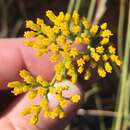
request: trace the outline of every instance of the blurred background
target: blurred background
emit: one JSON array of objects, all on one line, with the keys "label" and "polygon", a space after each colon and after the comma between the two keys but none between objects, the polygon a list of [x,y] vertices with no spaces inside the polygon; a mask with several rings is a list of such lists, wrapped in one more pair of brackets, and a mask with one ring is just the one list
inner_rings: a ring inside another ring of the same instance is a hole
[{"label": "blurred background", "polygon": [[[108,76],[104,79],[97,79],[97,77],[92,81],[81,81],[84,87],[86,86],[85,100],[81,108],[78,112],[76,116],[72,119],[70,123],[66,128],[66,130],[110,130],[112,126],[112,121],[116,114],[117,113],[113,112],[115,110],[118,85],[120,74],[120,69],[115,67],[115,71],[113,71],[112,75]],[[45,11],[49,9],[53,10],[57,15],[59,11],[64,11],[65,13],[67,9],[70,1],[68,0],[0,0],[0,38],[4,38],[9,37],[7,38],[18,37],[22,37],[25,30],[25,20],[30,19],[34,20],[35,21],[37,17],[43,18],[46,19],[45,16]],[[95,0],[95,5],[92,6],[91,13],[91,23],[98,23],[98,24],[106,21],[108,23],[108,27],[111,29],[114,34],[112,41],[117,47],[118,36],[117,38],[118,32],[120,1],[118,0]],[[87,16],[90,12],[90,6],[94,0],[82,0],[79,11],[82,16]],[[6,90],[4,94],[0,92],[0,101],[1,103],[3,98],[7,101],[5,102],[4,100],[3,106],[0,106],[0,111],[2,111],[14,98],[14,96],[8,92]],[[128,11],[128,5],[129,0],[123,0],[125,1],[124,5],[126,10],[124,18],[124,25],[123,32],[122,34],[124,38],[123,42],[125,43],[126,31],[127,27]],[[7,96],[11,97],[6,100]]]},{"label": "blurred background", "polygon": [[[60,11],[62,11],[66,12],[69,2],[69,0],[0,0],[0,37],[21,37],[23,36],[25,20],[27,19],[31,19],[35,20],[38,17],[43,18],[45,15],[45,11],[49,9],[54,10],[56,14],[57,13]],[[109,26],[114,32],[116,34],[117,29],[119,6],[119,0],[107,0],[106,4],[107,8],[106,6],[107,9],[100,20],[101,21],[107,21]],[[80,11],[79,11],[81,15],[86,16],[88,12],[89,7],[91,0],[82,0],[82,3],[80,7]],[[96,0],[97,3],[95,4],[98,4],[100,0]],[[103,6],[102,4],[102,8],[104,8]],[[96,8],[95,6],[95,10],[96,12]],[[128,5],[127,3],[126,5]]]}]

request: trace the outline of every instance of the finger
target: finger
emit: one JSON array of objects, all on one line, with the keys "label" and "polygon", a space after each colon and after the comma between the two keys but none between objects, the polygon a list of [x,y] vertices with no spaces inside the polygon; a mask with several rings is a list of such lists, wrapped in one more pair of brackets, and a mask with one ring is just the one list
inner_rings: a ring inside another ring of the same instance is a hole
[{"label": "finger", "polygon": [[6,86],[7,82],[17,79],[18,79],[18,71],[23,68],[24,68],[24,63],[20,54],[20,51],[18,49],[17,39],[14,43],[14,40],[10,39],[6,40],[8,39],[1,39],[0,42],[0,76],[1,74],[0,79],[0,88],[1,90],[3,86]]},{"label": "finger", "polygon": [[36,57],[33,49],[28,47],[24,47],[23,42],[23,38],[19,38],[15,39],[1,39],[0,42],[0,76],[0,90],[2,89],[6,89],[6,87],[5,87],[9,81],[19,80],[20,79],[18,75],[19,71],[22,69],[27,69],[34,75],[42,75],[45,79],[49,80],[53,74],[53,65],[49,60],[49,56],[50,54],[39,57]]},{"label": "finger", "polygon": [[[38,124],[36,126],[32,126],[28,123],[30,118],[31,117],[26,117],[22,118],[19,113],[21,112],[24,107],[28,105],[40,103],[39,102],[41,98],[42,97],[37,97],[35,100],[31,101],[28,100],[26,94],[21,101],[16,105],[12,111],[11,111],[5,116],[0,120],[0,129],[5,128],[7,129],[5,130],[15,130],[13,129],[24,130],[22,129],[27,130],[51,130],[49,129],[57,130],[61,130],[70,119],[73,116],[80,105],[78,104],[76,104],[76,105],[70,102],[66,108],[65,109],[66,114],[66,118],[58,120],[59,119],[48,119],[43,117],[42,113],[40,113],[39,120]],[[58,84],[63,85],[67,85],[72,87],[74,89],[71,89],[67,92],[63,94],[68,97],[69,97],[75,94],[81,94],[82,92],[81,88],[73,84],[69,81],[62,81],[64,82]],[[54,98],[52,98],[51,101],[52,103],[54,100]],[[55,103],[52,104],[55,105]]]}]

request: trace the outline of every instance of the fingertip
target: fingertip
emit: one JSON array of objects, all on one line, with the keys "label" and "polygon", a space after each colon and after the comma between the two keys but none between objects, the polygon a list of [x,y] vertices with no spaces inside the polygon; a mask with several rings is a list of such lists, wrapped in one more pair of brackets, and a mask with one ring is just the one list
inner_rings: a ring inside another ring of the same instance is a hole
[{"label": "fingertip", "polygon": [[[65,118],[61,119],[55,119],[45,118],[42,111],[39,115],[39,119],[38,123],[34,126],[30,125],[29,122],[29,121],[31,117],[30,115],[26,117],[22,117],[22,119],[20,114],[23,108],[27,106],[35,104],[39,104],[39,103],[42,98],[43,97],[38,96],[33,100],[29,100],[27,97],[27,93],[20,101],[6,116],[10,118],[14,123],[12,124],[23,126],[27,125],[26,126],[27,129],[37,130],[41,129],[50,130],[50,129],[57,130],[61,130],[61,128],[65,127],[65,126],[72,118],[76,113],[76,112],[80,106],[82,101],[83,93],[82,89],[81,88],[80,84],[74,84],[70,81],[69,80],[65,80],[61,82],[54,84],[57,86],[69,86],[70,88],[69,90],[64,92],[63,95],[69,98],[72,96],[77,94],[81,96],[80,102],[78,103],[74,103],[70,101],[69,102],[67,106],[67,107],[64,108],[65,114]],[[53,98],[49,101],[54,103],[52,104],[55,105],[54,100]],[[13,116],[16,115],[16,117]]]}]

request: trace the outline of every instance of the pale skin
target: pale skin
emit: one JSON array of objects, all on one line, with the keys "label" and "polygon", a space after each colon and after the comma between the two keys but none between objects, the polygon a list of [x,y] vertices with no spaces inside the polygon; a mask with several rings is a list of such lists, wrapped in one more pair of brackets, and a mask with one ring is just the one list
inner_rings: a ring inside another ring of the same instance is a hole
[{"label": "pale skin", "polygon": [[[49,55],[44,56],[40,57],[37,58],[35,55],[34,50],[28,47],[26,47],[22,44],[24,39],[20,38],[14,39],[16,38],[12,39],[0,39],[0,86],[0,91],[3,91],[4,89],[8,89],[6,86],[9,81],[20,80],[18,76],[19,71],[22,69],[27,69],[31,74],[35,76],[38,75],[42,75],[46,80],[50,80],[52,78],[53,74],[53,69],[54,65],[50,63],[48,59]],[[65,108],[65,111],[67,115],[65,119],[59,120],[57,119],[53,120],[44,118],[42,114],[40,114],[39,121],[37,125],[33,126],[28,123],[30,118],[28,117],[22,117],[21,118],[20,113],[23,107],[37,102],[40,100],[40,97],[32,101],[28,100],[26,95],[20,97],[20,100],[16,99],[14,103],[9,107],[5,111],[4,116],[0,117],[0,130],[4,129],[7,130],[62,130],[63,128],[76,112],[80,105],[79,104],[75,104],[69,103],[67,108]],[[78,87],[74,87],[76,88],[70,91],[72,92],[67,92],[71,95],[77,94],[77,93],[82,95],[81,88],[79,84]]]}]

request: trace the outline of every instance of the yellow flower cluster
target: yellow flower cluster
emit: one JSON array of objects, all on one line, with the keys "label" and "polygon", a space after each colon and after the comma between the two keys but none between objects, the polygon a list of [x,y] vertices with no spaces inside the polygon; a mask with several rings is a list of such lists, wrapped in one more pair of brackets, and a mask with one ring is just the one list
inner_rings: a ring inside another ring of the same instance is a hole
[{"label": "yellow flower cluster", "polygon": [[[46,54],[51,51],[52,52],[52,56],[50,57],[50,61],[53,62],[59,62],[56,66],[55,68],[56,76],[57,81],[61,81],[64,77],[63,73],[66,72],[67,75],[71,78],[74,83],[77,81],[77,74],[80,73],[78,74],[84,73],[84,78],[85,80],[89,80],[92,74],[92,69],[97,68],[98,75],[101,77],[105,77],[107,74],[112,72],[112,67],[111,62],[115,62],[119,67],[121,64],[121,62],[116,54],[116,49],[112,45],[110,42],[110,38],[113,34],[112,33],[107,27],[107,23],[103,23],[101,26],[95,25],[90,25],[86,18],[85,17],[81,18],[80,17],[77,11],[74,11],[72,15],[68,13],[64,14],[63,12],[60,12],[58,16],[57,16],[50,10],[46,12],[46,15],[52,23],[52,26],[46,25],[43,20],[38,18],[35,24],[33,21],[26,21],[26,27],[30,29],[30,31],[25,31],[25,36],[26,38],[35,37],[35,39],[28,41],[28,39],[25,43],[26,45],[31,47],[35,49],[37,55],[41,55]],[[80,51],[74,46],[75,44],[75,46],[84,45],[85,51]],[[59,60],[59,56],[62,56],[63,62]],[[89,66],[85,70],[86,62]]]},{"label": "yellow flower cluster", "polygon": [[[51,52],[50,62],[56,62],[54,69],[55,72],[54,77],[50,83],[45,80],[40,76],[34,77],[28,72],[24,70],[20,72],[21,79],[23,77],[25,84],[18,81],[15,81],[8,84],[9,88],[13,88],[12,92],[16,95],[26,92],[28,92],[29,99],[34,99],[37,95],[41,95],[43,98],[39,104],[32,107],[27,108],[23,111],[24,115],[29,114],[33,114],[31,121],[32,124],[36,124],[38,120],[38,115],[43,108],[45,118],[46,117],[55,118],[60,117],[58,118],[63,118],[65,115],[63,108],[67,105],[69,99],[74,103],[78,103],[80,99],[80,95],[75,95],[68,99],[67,99],[62,96],[62,92],[69,89],[66,85],[66,87],[61,86],[57,87],[54,86],[55,82],[63,81],[66,77],[70,78],[73,83],[77,83],[78,75],[83,73],[85,81],[91,78],[93,70],[97,70],[98,75],[103,78],[106,77],[107,74],[112,73],[112,67],[111,62],[112,62],[119,66],[121,65],[121,62],[116,54],[116,49],[109,40],[113,34],[107,27],[107,23],[103,23],[101,26],[95,25],[91,25],[85,17],[81,18],[76,10],[72,14],[60,12],[58,15],[55,15],[53,11],[50,10],[46,11],[46,15],[50,21],[50,25],[45,24],[44,19],[37,18],[36,23],[30,20],[26,21],[26,25],[27,31],[25,31],[24,36],[26,39],[24,43],[26,46],[31,47],[36,50],[36,55],[39,56],[50,53]],[[53,108],[53,110],[49,110],[49,102],[48,95],[49,93],[53,94],[58,102],[58,105]],[[82,46],[85,48],[82,50],[78,50]]]},{"label": "yellow flower cluster", "polygon": [[[14,95],[18,95],[22,93],[28,92],[28,97],[31,101],[33,99],[38,95],[39,95],[43,98],[42,99],[39,103],[39,104],[34,105],[25,107],[23,111],[22,110],[22,115],[25,116],[29,114],[33,115],[32,116],[30,123],[35,125],[38,121],[38,116],[43,110],[43,114],[47,119],[47,117],[50,118],[54,119],[57,118],[64,118],[65,116],[64,109],[67,105],[69,101],[73,102],[74,103],[78,103],[80,99],[80,95],[73,95],[73,96],[69,98],[63,97],[63,91],[68,90],[69,90],[69,86],[55,86],[56,78],[55,76],[51,83],[48,82],[40,76],[33,77],[29,72],[25,70],[21,70],[19,74],[20,76],[24,81],[24,82],[15,81],[8,83],[8,87],[13,88],[12,93],[14,93]],[[49,105],[49,94],[51,94],[55,96],[55,100],[57,100],[58,104],[55,105],[54,108],[50,108]]]}]

